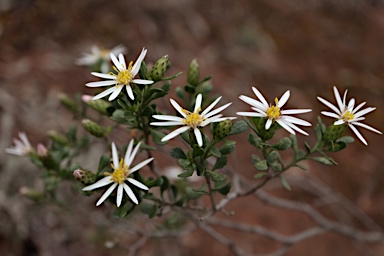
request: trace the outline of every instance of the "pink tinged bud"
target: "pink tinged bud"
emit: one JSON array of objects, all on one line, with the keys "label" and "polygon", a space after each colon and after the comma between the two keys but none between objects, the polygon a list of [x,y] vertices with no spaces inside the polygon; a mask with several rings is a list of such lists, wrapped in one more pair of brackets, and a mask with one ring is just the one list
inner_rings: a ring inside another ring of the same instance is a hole
[{"label": "pink tinged bud", "polygon": [[91,101],[92,101],[92,99],[93,97],[89,95],[82,95],[81,99],[85,102],[87,103]]},{"label": "pink tinged bud", "polygon": [[37,152],[39,157],[46,157],[48,156],[48,152],[47,148],[42,144],[40,142],[37,146]]},{"label": "pink tinged bud", "polygon": [[75,179],[81,179],[83,178],[83,174],[84,172],[80,169],[76,169],[75,171],[74,169],[73,175]]}]

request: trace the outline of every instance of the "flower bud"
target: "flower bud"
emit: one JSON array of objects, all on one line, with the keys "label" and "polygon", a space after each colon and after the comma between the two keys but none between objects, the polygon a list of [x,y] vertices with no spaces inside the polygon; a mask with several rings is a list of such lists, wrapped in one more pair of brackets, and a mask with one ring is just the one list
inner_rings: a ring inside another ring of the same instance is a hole
[{"label": "flower bud", "polygon": [[190,85],[197,86],[199,82],[200,71],[199,66],[195,58],[190,64],[188,71],[187,80]]},{"label": "flower bud", "polygon": [[69,142],[68,138],[64,135],[56,131],[53,130],[48,132],[49,137],[54,141],[64,145],[68,144]]},{"label": "flower bud", "polygon": [[57,164],[48,150],[43,144],[39,143],[37,146],[37,154],[39,159],[43,164],[46,169],[51,170],[55,170],[57,166]]},{"label": "flower bud", "polygon": [[61,104],[71,111],[73,112],[77,112],[77,106],[76,102],[69,97],[65,94],[64,93],[60,93],[58,96],[59,99]]},{"label": "flower bud", "polygon": [[96,175],[92,172],[87,170],[76,169],[75,171],[74,169],[73,175],[75,179],[85,185],[89,185],[94,183],[96,179]]},{"label": "flower bud", "polygon": [[323,136],[323,142],[325,142],[325,144],[336,141],[337,139],[341,137],[342,133],[346,130],[347,126],[347,124],[336,125],[332,124],[326,129],[326,130]]},{"label": "flower bud", "polygon": [[83,119],[82,121],[82,125],[86,131],[87,131],[94,136],[99,138],[104,137],[105,133],[105,129],[96,123],[88,119]]},{"label": "flower bud", "polygon": [[229,133],[230,132],[233,125],[233,122],[231,120],[227,119],[225,120],[220,122],[216,128],[214,132],[215,137],[221,140],[222,139],[226,137]]},{"label": "flower bud", "polygon": [[111,105],[112,104],[108,101],[102,99],[92,100],[93,97],[88,95],[83,95],[81,98],[88,106],[95,110],[104,115],[108,115],[108,111],[107,110]]},{"label": "flower bud", "polygon": [[19,191],[20,194],[32,200],[37,201],[41,201],[44,197],[44,193],[41,191],[33,188],[25,187],[21,187]]},{"label": "flower bud", "polygon": [[157,60],[151,71],[151,77],[153,81],[160,81],[164,75],[166,71],[170,68],[171,64],[168,58],[168,55],[166,55]]}]

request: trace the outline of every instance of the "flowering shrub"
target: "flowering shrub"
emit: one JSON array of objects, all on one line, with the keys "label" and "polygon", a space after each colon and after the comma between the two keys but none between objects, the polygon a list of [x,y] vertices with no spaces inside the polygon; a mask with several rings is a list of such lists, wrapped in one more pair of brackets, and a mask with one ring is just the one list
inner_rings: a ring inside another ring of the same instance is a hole
[{"label": "flowering shrub", "polygon": [[[341,136],[348,126],[362,143],[368,144],[356,127],[362,127],[381,135],[379,130],[360,122],[376,108],[370,107],[363,109],[364,102],[355,107],[355,99],[346,100],[347,90],[342,100],[336,86],[334,90],[337,106],[320,97],[319,101],[335,112],[324,111],[320,113],[335,120],[327,127],[319,117],[312,133],[309,128],[304,130],[298,126],[313,126],[308,122],[293,115],[309,113],[310,109],[284,109],[290,95],[289,89],[271,105],[257,88],[251,87],[257,99],[242,95],[240,99],[252,107],[248,112],[237,112],[238,117],[227,117],[222,114],[232,103],[227,103],[215,109],[222,97],[210,98],[212,87],[209,77],[201,79],[198,62],[194,59],[188,68],[187,85],[175,88],[178,100],[170,99],[170,103],[176,111],[172,113],[156,106],[159,98],[166,98],[171,88],[171,81],[182,73],[164,77],[171,66],[168,56],[162,56],[150,69],[144,61],[147,51],[144,47],[136,61],[127,63],[122,53],[125,49],[118,46],[107,55],[104,50],[93,48],[92,53],[78,60],[79,65],[89,65],[94,76],[105,80],[88,82],[87,87],[109,87],[101,92],[95,91],[96,96],[82,95],[81,102],[62,95],[60,101],[81,120],[82,127],[92,136],[111,147],[111,154],[107,153],[100,156],[98,170],[87,170],[81,167],[85,163],[79,157],[81,150],[90,146],[91,140],[88,135],[79,137],[75,126],[70,126],[66,134],[50,132],[51,143],[48,148],[40,144],[34,150],[25,133],[19,133],[20,140],[14,139],[15,146],[5,149],[7,153],[23,156],[29,156],[33,163],[44,170],[43,180],[47,191],[38,195],[39,199],[53,195],[62,180],[73,180],[79,192],[87,196],[95,193],[101,196],[95,206],[105,203],[116,210],[114,215],[121,218],[133,214],[138,214],[137,209],[150,218],[163,216],[174,217],[173,213],[181,213],[183,218],[189,220],[227,246],[237,255],[243,254],[242,250],[208,226],[218,224],[211,218],[219,212],[226,214],[225,206],[231,201],[257,192],[272,179],[278,178],[286,189],[292,189],[283,174],[293,167],[306,168],[300,163],[305,160],[311,160],[327,165],[337,164],[328,154],[345,149],[354,139],[348,136]],[[235,150],[236,142],[231,140],[234,135],[242,136],[248,131],[248,141],[255,149],[251,157],[254,167],[256,184],[244,181],[236,181],[236,170],[232,170],[228,164],[228,158]],[[177,178],[168,176],[156,168],[156,159],[152,155],[155,150],[167,151],[178,163],[184,171]],[[123,126],[132,137],[130,142],[122,140],[110,142],[109,137],[118,126]],[[100,115],[112,120],[115,124],[105,127],[89,113],[90,109],[96,110]],[[314,137],[315,144],[311,145],[305,142],[301,150],[296,138],[296,133]],[[178,135],[184,146],[170,149],[164,145]],[[336,226],[320,219],[318,224],[325,229],[336,231]],[[187,182],[195,174],[204,181],[204,185],[196,187],[193,182]],[[255,232],[239,225],[223,222],[235,229],[245,232]],[[290,161],[283,160],[279,153],[292,149]],[[275,134],[286,131],[290,135],[275,142]],[[152,175],[146,178],[139,172],[143,168],[151,169]],[[142,162],[135,161],[135,157],[139,156],[148,158]],[[301,240],[320,233],[314,232],[303,236]],[[353,237],[354,229],[344,233]],[[287,243],[286,239],[274,237],[280,242]],[[120,153],[126,152],[119,160],[119,148],[123,149]],[[306,214],[314,214],[308,207]],[[221,195],[221,201],[217,202],[217,195]],[[88,197],[81,200],[93,200]],[[271,202],[277,202],[263,197]],[[36,195],[30,194],[31,199]]]}]

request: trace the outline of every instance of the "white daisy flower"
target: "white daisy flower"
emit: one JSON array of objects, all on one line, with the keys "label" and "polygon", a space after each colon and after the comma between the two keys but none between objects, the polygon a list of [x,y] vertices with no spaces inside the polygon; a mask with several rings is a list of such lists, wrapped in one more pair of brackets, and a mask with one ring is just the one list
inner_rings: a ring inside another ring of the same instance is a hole
[{"label": "white daisy flower", "polygon": [[107,176],[93,184],[83,188],[83,191],[88,191],[96,189],[107,185],[112,184],[106,192],[105,192],[95,205],[98,206],[105,201],[117,186],[117,198],[116,203],[118,207],[121,205],[123,194],[123,189],[132,201],[136,204],[138,204],[138,200],[132,190],[125,181],[139,188],[144,190],[148,190],[149,188],[135,179],[129,177],[129,175],[137,171],[141,168],[146,165],[154,159],[152,158],[148,159],[142,162],[131,168],[132,162],[140,146],[141,142],[140,141],[134,149],[133,148],[134,140],[131,140],[127,149],[124,159],[123,158],[119,160],[117,151],[116,147],[114,143],[112,143],[112,161],[113,159],[112,168],[114,169],[113,173],[105,173]]},{"label": "white daisy flower", "polygon": [[21,156],[25,156],[29,154],[30,152],[34,150],[31,145],[25,133],[23,132],[19,132],[19,136],[20,140],[16,139],[13,139],[15,146],[13,147],[6,148],[5,151],[7,153]]},{"label": "white daisy flower", "polygon": [[281,108],[285,105],[288,100],[290,96],[290,91],[288,90],[284,93],[280,99],[275,98],[275,105],[270,105],[265,99],[261,93],[254,87],[251,88],[259,100],[253,99],[247,96],[241,95],[239,98],[246,103],[252,106],[252,109],[257,112],[237,112],[238,115],[254,117],[264,117],[268,119],[265,125],[265,129],[268,130],[271,126],[274,121],[278,123],[282,127],[290,133],[294,135],[296,131],[305,135],[308,135],[308,133],[299,128],[297,125],[310,126],[312,125],[309,122],[289,115],[306,113],[311,111],[311,109],[296,109],[282,110]]},{"label": "white daisy flower", "polygon": [[111,59],[110,57],[110,53],[112,53],[115,55],[126,52],[126,48],[124,46],[120,45],[117,46],[111,49],[111,50],[100,48],[95,45],[94,44],[91,48],[91,53],[83,53],[83,57],[77,59],[75,62],[78,65],[83,65],[87,66],[97,64],[101,59],[101,69],[100,67],[101,72],[106,73],[109,71],[109,63]]},{"label": "white daisy flower", "polygon": [[209,124],[215,122],[220,122],[227,119],[234,119],[237,117],[223,117],[222,118],[223,114],[217,114],[233,103],[228,103],[212,111],[211,111],[214,107],[219,101],[222,97],[218,98],[211,104],[200,114],[202,101],[202,95],[198,94],[196,100],[195,107],[193,112],[183,109],[177,102],[172,99],[170,101],[172,105],[183,117],[172,116],[168,115],[153,115],[152,117],[159,120],[163,120],[168,122],[153,122],[149,124],[156,126],[169,126],[180,125],[184,126],[175,130],[169,134],[163,137],[161,141],[167,141],[188,130],[193,129],[198,144],[201,148],[203,146],[203,142],[202,135],[198,127],[204,127]]},{"label": "white daisy flower", "polygon": [[345,92],[342,101],[338,90],[334,85],[333,89],[336,100],[338,107],[332,104],[326,100],[320,97],[316,97],[320,101],[335,112],[335,113],[324,111],[320,112],[325,116],[332,117],[338,119],[338,120],[334,122],[334,125],[340,125],[346,123],[360,140],[366,145],[368,145],[366,141],[358,130],[355,126],[359,126],[379,134],[383,133],[367,125],[360,122],[366,118],[362,116],[371,112],[377,108],[373,107],[370,107],[360,110],[366,103],[365,101],[361,103],[355,107],[355,99],[353,98],[349,100],[348,105],[346,99],[347,93],[347,89]]},{"label": "white daisy flower", "polygon": [[113,53],[109,54],[114,65],[113,67],[117,74],[112,73],[106,74],[94,72],[90,73],[97,77],[108,79],[110,80],[94,82],[87,83],[86,86],[91,87],[96,87],[116,85],[93,97],[94,100],[102,98],[110,94],[109,101],[114,100],[119,94],[124,86],[125,86],[129,97],[134,101],[134,95],[130,83],[143,84],[152,84],[154,81],[139,79],[133,79],[138,73],[140,69],[141,63],[145,57],[147,51],[144,47],[141,53],[138,58],[134,65],[132,60],[127,67],[124,57],[121,53],[118,60]]}]

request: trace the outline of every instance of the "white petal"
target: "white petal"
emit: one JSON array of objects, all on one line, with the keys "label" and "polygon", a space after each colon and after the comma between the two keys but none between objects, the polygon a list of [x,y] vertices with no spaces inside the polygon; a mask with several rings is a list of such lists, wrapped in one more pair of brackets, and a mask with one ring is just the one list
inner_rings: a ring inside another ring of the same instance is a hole
[{"label": "white petal", "polygon": [[210,123],[215,122],[213,121],[223,116],[224,115],[220,114],[206,119],[202,122],[201,121],[200,127],[204,127]]},{"label": "white petal", "polygon": [[146,165],[154,159],[155,158],[151,158],[149,159],[148,159],[144,161],[143,161],[132,168],[131,168],[129,173],[131,174],[140,169],[144,166]]},{"label": "white petal", "polygon": [[115,99],[120,93],[123,87],[124,86],[116,86],[114,91],[113,92],[110,96],[108,100],[111,101]]},{"label": "white petal", "polygon": [[135,195],[130,187],[125,183],[124,182],[123,187],[124,189],[131,200],[136,204],[138,204],[138,201]]},{"label": "white petal", "polygon": [[269,104],[268,103],[260,92],[254,87],[252,87],[252,89],[255,94],[262,103],[264,106],[268,108]]},{"label": "white petal", "polygon": [[154,83],[154,81],[141,79],[133,79],[132,82],[136,84],[150,84]]},{"label": "white petal", "polygon": [[[334,85],[333,90],[334,88],[334,94],[340,111],[343,112],[343,109],[344,111],[345,106],[342,101],[339,93],[336,87]],[[346,91],[345,94],[346,96]]]},{"label": "white petal", "polygon": [[326,116],[331,117],[338,119],[341,118],[340,116],[334,113],[325,111],[323,111],[320,113]]},{"label": "white petal", "polygon": [[120,53],[125,53],[126,49],[125,47],[121,45],[118,45],[116,46],[109,51],[116,55]]},{"label": "white petal", "polygon": [[134,139],[132,139],[129,144],[127,148],[126,153],[124,158],[124,162],[126,165],[128,161],[132,152],[133,145],[134,143]]},{"label": "white petal", "polygon": [[[106,73],[109,71],[109,64],[107,62],[103,61],[101,65],[101,72]],[[113,79],[115,79],[114,77]]]},{"label": "white petal", "polygon": [[106,90],[98,94],[91,99],[96,100],[104,97],[110,94],[116,90],[116,87],[112,87],[110,88],[109,88]]},{"label": "white petal", "polygon": [[94,76],[101,78],[107,79],[111,79],[115,80],[118,78],[114,75],[106,74],[95,72],[90,73]]},{"label": "white petal", "polygon": [[140,69],[141,64],[146,55],[147,51],[145,48],[143,48],[138,58],[134,64],[132,68],[132,73],[133,77],[136,76]]},{"label": "white petal", "polygon": [[112,151],[112,156],[113,164],[113,168],[115,169],[119,168],[119,158],[116,146],[114,142],[112,142],[112,147],[111,145]]},{"label": "white petal", "polygon": [[363,102],[359,104],[352,112],[352,114],[354,114],[362,107],[367,103],[365,102]]},{"label": "white petal", "polygon": [[186,114],[183,112],[181,107],[180,106],[175,100],[171,99],[170,100],[170,101],[173,107],[184,117],[186,117]]},{"label": "white petal", "polygon": [[232,104],[233,103],[228,103],[220,107],[205,115],[205,118],[208,118],[220,112]]},{"label": "white petal", "polygon": [[290,133],[295,135],[296,134],[294,130],[283,121],[284,120],[277,119],[276,121],[279,125]]},{"label": "white petal", "polygon": [[198,112],[201,108],[202,99],[202,95],[200,94],[198,94],[196,100],[195,104],[194,113]]},{"label": "white petal", "polygon": [[144,190],[149,190],[149,188],[140,182],[135,180],[131,178],[127,178],[127,181],[131,183],[137,187]]},{"label": "white petal", "polygon": [[268,119],[265,125],[265,130],[269,130],[270,126],[271,128],[272,123],[272,119]]},{"label": "white petal", "polygon": [[17,149],[13,148],[6,148],[5,151],[6,153],[10,154],[19,155],[17,156],[22,156],[24,155],[23,152]]},{"label": "white petal", "polygon": [[310,109],[290,109],[288,110],[283,110],[282,109],[281,114],[285,115],[298,114],[307,113],[313,111]]},{"label": "white petal", "polygon": [[222,97],[221,96],[219,97],[204,110],[200,115],[203,117],[219,102]]},{"label": "white petal", "polygon": [[138,149],[139,150],[141,143],[142,142],[139,142],[134,149],[132,153],[126,163],[130,168],[132,162],[134,158],[137,153]]},{"label": "white petal", "polygon": [[25,133],[23,132],[19,132],[18,134],[25,147],[27,147],[31,148],[31,145]]},{"label": "white petal", "polygon": [[178,121],[182,122],[182,120],[185,120],[183,118],[175,116],[167,115],[152,115],[152,117],[159,120],[174,121]]},{"label": "white petal", "polygon": [[340,115],[341,113],[341,111],[335,106],[326,100],[320,97],[317,97],[317,99],[323,103],[325,105],[330,108],[336,113]]},{"label": "white petal", "polygon": [[309,134],[300,128],[296,126],[296,125],[290,122],[285,122],[285,124],[289,126],[291,128],[299,132],[300,133],[308,136]]},{"label": "white petal", "polygon": [[119,56],[119,62],[125,71],[126,68],[127,69],[126,63],[124,58],[123,54],[120,53]]},{"label": "white petal", "polygon": [[352,111],[355,103],[355,99],[353,98],[349,101],[348,106],[349,107],[347,107],[349,111]]},{"label": "white petal", "polygon": [[283,107],[288,100],[290,96],[290,92],[288,89],[282,96],[278,102],[278,107],[281,108]]},{"label": "white petal", "polygon": [[369,107],[360,111],[355,114],[354,113],[354,118],[357,118],[366,114],[375,110],[377,108],[373,107]]},{"label": "white petal", "polygon": [[110,176],[106,176],[95,183],[91,185],[87,186],[82,189],[84,191],[88,191],[105,186],[113,182],[114,181],[112,181]]},{"label": "white petal", "polygon": [[105,80],[107,81],[102,81],[92,82],[85,84],[87,87],[98,87],[109,86],[117,84],[115,80]]},{"label": "white petal", "polygon": [[345,123],[346,122],[342,119],[340,119],[336,121],[332,124],[336,125],[340,125]]},{"label": "white petal", "polygon": [[171,121],[167,122],[151,122],[150,125],[157,126],[169,126],[182,125],[184,124],[180,121]]},{"label": "white petal", "polygon": [[360,140],[366,145],[368,145],[368,143],[366,141],[357,129],[351,124],[349,124],[349,126],[351,129]]},{"label": "white petal", "polygon": [[348,105],[346,103],[346,98],[348,90],[346,90],[343,97],[343,103],[342,101],[343,105],[344,106]]},{"label": "white petal", "polygon": [[[226,120],[233,120],[237,118],[235,117],[223,117],[219,118],[216,118],[210,121],[208,124],[211,123],[220,122]],[[201,125],[201,127],[203,127],[207,125],[206,123],[205,125]]]},{"label": "white petal", "polygon": [[123,191],[123,184],[119,184],[117,190],[116,203],[117,207],[120,207],[122,201]]},{"label": "white petal", "polygon": [[267,110],[269,106],[268,105],[264,105],[264,104],[258,101],[247,96],[241,95],[239,98],[243,101],[250,105],[260,109],[264,111],[266,111]]},{"label": "white petal", "polygon": [[167,141],[186,131],[190,129],[190,127],[188,126],[185,126],[181,127],[173,131],[167,135],[162,138],[161,140],[162,142]]},{"label": "white petal", "polygon": [[359,126],[369,130],[375,132],[379,134],[381,134],[383,133],[379,131],[372,127],[362,123],[352,122],[351,124]]},{"label": "white petal", "polygon": [[122,66],[119,62],[115,55],[112,53],[110,53],[110,56],[112,61],[114,65],[119,71],[123,71],[124,70]]},{"label": "white petal", "polygon": [[98,206],[105,201],[108,197],[113,191],[118,184],[119,183],[115,183],[111,185],[109,189],[108,187],[108,189],[97,202],[96,205],[97,206]]},{"label": "white petal", "polygon": [[238,112],[235,114],[243,116],[259,117],[265,117],[268,116],[264,113],[262,114],[263,113],[248,112]]},{"label": "white petal", "polygon": [[295,117],[287,116],[282,116],[281,119],[286,120],[291,123],[292,123],[305,126],[311,126],[311,123],[310,123],[306,121]]},{"label": "white petal", "polygon": [[201,147],[203,146],[203,142],[201,133],[199,129],[197,127],[196,129],[195,127],[194,132],[198,145]]},{"label": "white petal", "polygon": [[132,89],[130,85],[126,85],[126,88],[125,86],[128,95],[131,100],[134,100],[134,95]]}]

